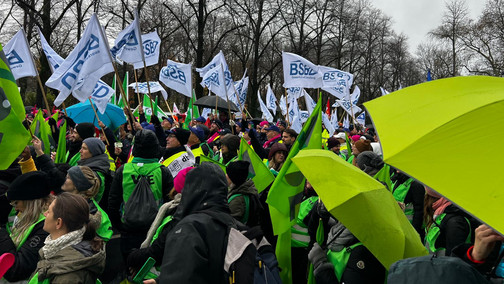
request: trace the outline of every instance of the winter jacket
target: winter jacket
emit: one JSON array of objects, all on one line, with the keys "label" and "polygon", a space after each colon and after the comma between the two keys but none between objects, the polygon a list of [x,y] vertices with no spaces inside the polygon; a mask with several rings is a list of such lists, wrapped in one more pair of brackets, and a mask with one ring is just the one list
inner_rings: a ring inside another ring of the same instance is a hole
[{"label": "winter jacket", "polygon": [[[423,214],[424,200],[425,190],[423,186],[417,181],[413,181],[407,194],[404,201],[405,204],[412,204],[414,213],[413,214],[412,225],[419,234],[422,240],[423,240],[425,233],[423,227]],[[402,173],[394,174],[391,178],[392,182],[395,182],[396,184],[395,188],[406,181],[410,177]]]},{"label": "winter jacket", "polygon": [[[108,155],[105,153],[99,155],[88,158],[83,160],[80,160],[76,163],[80,166],[87,166],[91,168],[97,175],[100,180],[100,186],[99,191],[95,197],[95,200],[100,203],[103,208],[107,208],[107,203],[110,185],[108,184],[111,180],[112,176],[112,172],[110,170],[110,163]],[[101,202],[102,198],[104,198],[104,202]]]},{"label": "winter jacket", "polygon": [[[249,179],[239,186],[235,186],[231,187],[227,196],[229,204],[229,208],[232,216],[237,220],[245,224],[250,227],[255,226],[259,224],[258,216],[260,208],[260,203],[257,189],[255,187],[253,180]],[[248,209],[246,203],[246,197],[248,200]]]},{"label": "winter jacket", "polygon": [[[187,176],[181,202],[176,213],[182,220],[167,234],[165,251],[161,268],[160,283],[210,283],[214,284],[223,283],[228,283],[224,270],[224,260],[226,251],[228,228],[223,223],[231,225],[235,222],[230,213],[227,201],[227,181],[223,171],[217,165],[207,162],[189,172]],[[218,215],[219,221],[203,211],[212,211],[214,215]]]},{"label": "winter jacket", "polygon": [[5,228],[0,228],[0,255],[4,253],[12,253],[15,257],[15,264],[8,270],[4,276],[5,279],[11,282],[27,280],[36,268],[39,257],[38,251],[44,246],[44,241],[49,233],[43,231],[44,221],[42,221],[35,225],[33,229],[22,246],[17,250],[9,234]]},{"label": "winter jacket", "polygon": [[40,261],[38,262],[34,277],[38,277],[38,282],[40,283],[48,278],[51,284],[64,283],[72,283],[95,284],[97,277],[104,271],[106,255],[104,248],[97,252],[93,252],[90,241],[83,241],[75,245],[69,246],[61,250],[49,259],[45,259],[43,250],[40,250]]},{"label": "winter jacket", "polygon": [[20,167],[16,160],[8,168],[4,170],[0,170],[0,227],[1,227],[8,222],[8,216],[11,211],[12,207],[9,203],[10,203],[5,194],[7,191],[10,184],[14,179],[22,174]]}]

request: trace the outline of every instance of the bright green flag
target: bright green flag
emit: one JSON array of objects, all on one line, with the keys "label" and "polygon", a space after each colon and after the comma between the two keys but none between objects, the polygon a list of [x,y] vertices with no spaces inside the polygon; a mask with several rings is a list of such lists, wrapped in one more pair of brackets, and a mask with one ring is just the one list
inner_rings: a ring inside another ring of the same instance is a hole
[{"label": "bright green flag", "polygon": [[268,194],[267,203],[269,204],[271,219],[273,225],[274,233],[279,236],[277,242],[276,253],[279,264],[282,270],[281,275],[283,283],[292,283],[291,258],[291,236],[290,229],[295,223],[296,218],[303,195],[305,180],[298,168],[291,160],[302,149],[322,149],[322,124],[321,99],[319,99],[317,104],[311,115],[306,122],[292,147],[286,160],[283,165]]},{"label": "bright green flag", "polygon": [[59,134],[57,148],[56,154],[54,162],[57,163],[65,163],[66,161],[66,132],[67,124],[66,119],[59,130]]},{"label": "bright green flag", "polygon": [[[143,101],[143,108],[145,116],[147,121],[150,121],[151,113],[152,115],[152,110],[150,100],[147,94],[144,94]],[[159,106],[155,104],[156,111],[155,109],[155,111],[157,116],[160,120],[161,121],[163,116],[167,116]],[[139,115],[138,108],[141,106],[139,105],[133,112],[133,116],[138,117]]]},{"label": "bright green flag", "polygon": [[390,171],[390,167],[388,164],[384,164],[384,165],[381,170],[376,173],[374,177],[377,180],[386,184],[388,188],[388,190],[392,191],[392,187],[393,185],[391,180]]},{"label": "bright green flag", "polygon": [[53,138],[50,126],[43,116],[43,111],[39,110],[35,116],[31,125],[30,128],[33,134],[39,138],[43,143],[44,148],[43,149],[45,154],[49,155],[56,150],[55,146],[55,142]]},{"label": "bright green flag", "polygon": [[153,107],[154,115],[157,116],[158,108],[159,110],[158,103],[158,97],[157,94],[154,102],[154,105]]},{"label": "bright green flag", "polygon": [[208,157],[203,155],[200,155],[200,165],[203,162],[209,162],[213,163],[217,165],[226,173],[226,166],[223,164]]},{"label": "bright green flag", "polygon": [[[129,79],[128,72],[126,72],[123,81],[123,89],[125,93],[127,101],[128,99],[129,101],[128,89],[128,85]],[[124,108],[124,103],[121,95],[119,93],[119,96],[117,102],[117,106]],[[114,85],[115,87],[115,84]]]},{"label": "bright green flag", "polygon": [[3,102],[3,107],[0,108],[0,170],[7,169],[12,162],[19,156],[31,138],[29,132],[25,128],[22,123],[25,118],[25,109],[15,80],[6,62],[6,58],[1,45],[0,46],[0,97]]},{"label": "bright green flag", "polygon": [[57,110],[56,113],[53,114],[52,117],[56,122],[58,122],[59,112],[61,111]]},{"label": "bright green flag", "polygon": [[241,138],[240,147],[238,155],[238,159],[247,161],[250,163],[249,170],[249,175],[248,177],[252,179],[259,193],[261,192],[274,181],[275,177],[262,161],[255,151],[248,144],[244,138]]},{"label": "bright green flag", "polygon": [[111,96],[110,100],[111,100],[110,102],[115,105],[118,105],[118,102],[116,98],[117,93],[116,86],[116,76],[118,75],[114,74],[113,78],[112,87],[111,85],[112,89],[114,89],[115,92],[113,96]]},{"label": "bright green flag", "polygon": [[195,100],[195,94],[193,89],[193,94],[191,98],[187,109],[186,116],[184,123],[182,127],[185,129],[189,129],[189,123],[194,119],[195,119],[200,116],[199,110],[197,106],[193,104]]}]

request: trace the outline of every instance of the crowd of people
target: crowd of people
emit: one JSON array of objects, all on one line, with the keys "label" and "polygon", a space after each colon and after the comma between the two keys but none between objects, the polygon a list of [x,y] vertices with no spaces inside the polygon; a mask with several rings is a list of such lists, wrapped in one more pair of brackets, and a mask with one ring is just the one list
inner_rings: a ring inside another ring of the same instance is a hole
[{"label": "crowd of people", "polygon": [[[256,232],[273,250],[276,244],[266,200],[270,186],[259,193],[249,173],[250,162],[239,158],[240,142],[244,139],[275,177],[279,174],[298,135],[285,121],[270,122],[230,117],[224,112],[191,120],[187,130],[175,116],[151,116],[149,122],[140,107],[140,117],[128,117],[128,122],[113,130],[99,122],[98,127],[89,122],[76,124],[62,112],[57,121],[52,121],[54,141],[58,141],[58,126],[67,121],[66,163],[54,163],[54,153],[44,153],[44,143],[36,136],[8,169],[0,171],[0,255],[11,252],[16,260],[2,278],[0,283],[100,283],[119,283],[125,279],[132,281],[151,258],[155,264],[149,273],[141,275],[143,283],[254,283],[253,271],[243,279],[229,274],[228,241],[231,228]],[[389,170],[390,180],[379,179],[390,191],[429,252],[434,255],[458,257],[488,278],[504,278],[502,236],[487,226],[479,224],[474,218],[432,189],[397,169],[384,165],[380,144],[375,129],[350,126],[349,130],[339,127],[331,137],[325,129],[320,146],[376,179],[380,171]],[[307,180],[291,235],[292,283],[307,283],[310,276],[317,283],[385,283],[388,269],[340,222],[330,214]],[[319,231],[324,232],[323,241],[319,243]],[[33,116],[29,114],[25,126]]]}]

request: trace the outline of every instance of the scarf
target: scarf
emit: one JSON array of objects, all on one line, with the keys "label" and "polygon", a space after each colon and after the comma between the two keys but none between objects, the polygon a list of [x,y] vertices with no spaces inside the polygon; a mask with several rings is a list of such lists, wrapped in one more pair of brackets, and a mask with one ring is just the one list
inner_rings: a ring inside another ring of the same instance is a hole
[{"label": "scarf", "polygon": [[271,143],[276,139],[280,138],[281,136],[279,133],[278,135],[270,139],[266,142],[264,143],[263,148],[266,148],[264,149],[268,148]]},{"label": "scarf", "polygon": [[435,202],[434,202],[432,206],[435,212],[434,213],[434,219],[438,216],[442,214],[447,207],[452,204],[450,201],[443,197],[442,197]]},{"label": "scarf", "polygon": [[53,240],[49,234],[46,239],[42,248],[44,254],[44,258],[47,259],[51,258],[57,254],[61,250],[69,246],[78,244],[82,241],[83,235],[86,229],[86,226],[83,226],[81,229],[70,232],[54,240]]}]

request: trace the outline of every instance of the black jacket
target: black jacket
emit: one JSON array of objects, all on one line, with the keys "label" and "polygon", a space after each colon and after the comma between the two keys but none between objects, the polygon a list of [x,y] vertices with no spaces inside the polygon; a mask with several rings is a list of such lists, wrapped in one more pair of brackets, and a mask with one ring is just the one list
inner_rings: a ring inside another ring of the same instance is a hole
[{"label": "black jacket", "polygon": [[11,282],[27,280],[36,269],[39,258],[39,250],[44,246],[44,242],[48,234],[48,233],[43,230],[44,222],[39,222],[34,228],[23,245],[17,250],[5,227],[0,228],[0,255],[4,253],[12,253],[15,257],[15,264],[8,270],[4,276],[5,279]]},{"label": "black jacket", "polygon": [[470,233],[471,235],[471,243],[475,242],[474,241],[474,231],[471,227],[470,217],[463,211],[454,205],[449,205],[444,211],[446,215],[441,222],[440,233],[436,241],[436,247],[441,247],[446,249],[446,255],[450,255],[453,249],[459,245],[464,244]]},{"label": "black jacket", "polygon": [[[231,225],[234,221],[229,212],[227,201],[227,182],[223,171],[216,164],[205,162],[199,167],[191,171],[187,175],[181,202],[175,215],[181,218],[180,222],[168,233],[163,261],[161,268],[160,283],[228,283],[223,268],[227,242],[228,229],[223,223]],[[201,211],[212,211],[212,215],[219,216],[220,222],[209,214]]]},{"label": "black jacket", "polygon": [[[423,213],[424,201],[425,189],[420,183],[415,180],[411,183],[410,188],[405,198],[404,203],[407,204],[412,203],[414,212],[413,216],[412,225],[419,234],[422,241],[425,235],[425,231],[423,228]],[[405,174],[399,172],[398,174],[394,174],[391,178],[392,182],[396,182],[396,187],[405,182],[410,177]]]}]

